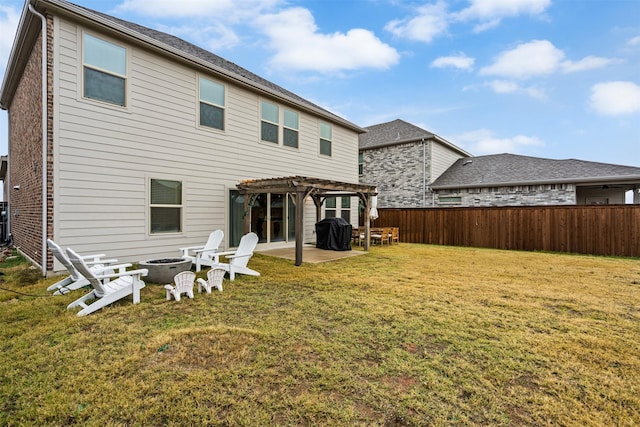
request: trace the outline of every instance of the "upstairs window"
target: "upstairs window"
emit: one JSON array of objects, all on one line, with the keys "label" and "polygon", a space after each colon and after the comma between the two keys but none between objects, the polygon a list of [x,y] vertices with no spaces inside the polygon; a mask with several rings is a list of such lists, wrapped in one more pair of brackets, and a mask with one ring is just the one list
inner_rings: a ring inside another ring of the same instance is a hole
[{"label": "upstairs window", "polygon": [[203,126],[220,130],[224,130],[225,108],[225,89],[224,85],[212,81],[201,77],[200,76],[199,83],[200,117],[200,125]]},{"label": "upstairs window", "polygon": [[294,148],[298,148],[298,114],[292,111],[284,109],[283,114],[284,118],[283,137],[283,145]]},{"label": "upstairs window", "polygon": [[320,154],[330,156],[332,155],[332,129],[331,125],[324,123],[320,123]]},{"label": "upstairs window", "polygon": [[279,145],[281,139],[283,145],[294,148],[298,148],[298,142],[299,122],[298,113],[284,108],[281,109],[278,105],[262,100],[261,103],[261,140]]},{"label": "upstairs window", "polygon": [[261,137],[262,141],[271,142],[277,144],[279,143],[278,135],[279,123],[279,109],[277,105],[265,101],[261,101]]},{"label": "upstairs window", "polygon": [[126,106],[126,88],[127,70],[126,49],[122,47],[85,33],[83,37],[83,97],[89,98],[120,106]]},{"label": "upstairs window", "polygon": [[182,231],[182,182],[178,181],[155,179],[151,179],[150,186],[150,234],[167,233],[176,233]]},{"label": "upstairs window", "polygon": [[363,154],[361,151],[358,155],[358,171],[359,175],[363,175]]}]

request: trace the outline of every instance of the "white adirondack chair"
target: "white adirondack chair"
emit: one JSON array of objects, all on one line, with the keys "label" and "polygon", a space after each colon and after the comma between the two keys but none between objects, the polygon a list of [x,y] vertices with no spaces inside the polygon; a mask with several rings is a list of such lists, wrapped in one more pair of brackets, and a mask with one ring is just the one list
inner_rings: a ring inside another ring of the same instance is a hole
[{"label": "white adirondack chair", "polygon": [[[47,288],[47,292],[55,290],[54,295],[62,295],[68,293],[69,291],[76,290],[89,285],[88,281],[84,276],[80,274],[67,257],[60,246],[50,239],[47,239],[47,244],[50,250],[55,257],[69,272],[69,276],[55,283]],[[106,272],[113,271],[109,265],[117,262],[117,259],[102,259],[106,254],[89,255],[81,256],[91,271],[97,274],[101,272]]]},{"label": "white adirondack chair", "polygon": [[193,299],[194,297],[193,289],[196,276],[196,274],[190,271],[183,271],[174,276],[174,280],[175,286],[168,284],[164,286],[166,293],[166,299],[170,300],[173,295],[176,301],[180,301],[182,293]]},{"label": "white adirondack chair", "polygon": [[[235,274],[243,274],[255,276],[260,276],[260,273],[247,267],[248,261],[253,256],[253,252],[259,240],[257,234],[252,232],[242,236],[238,248],[234,251],[216,253],[214,257],[215,266],[220,266],[228,272],[232,281],[235,279]],[[219,256],[224,256],[229,260],[229,264],[219,263]]]},{"label": "white adirondack chair", "polygon": [[224,235],[223,231],[218,229],[210,233],[208,240],[204,246],[196,246],[179,248],[182,252],[182,258],[189,259],[196,265],[196,272],[200,271],[202,266],[212,266],[214,263],[214,257],[223,239]]},{"label": "white adirondack chair", "polygon": [[215,266],[207,272],[207,280],[200,278],[197,279],[198,283],[198,292],[202,292],[203,287],[208,294],[212,293],[212,289],[218,289],[221,293],[223,290],[222,285],[226,269],[221,266]]},{"label": "white adirondack chair", "polygon": [[[91,313],[132,294],[133,301],[134,305],[140,302],[140,290],[146,286],[141,277],[147,275],[148,269],[142,269],[126,271],[126,268],[131,266],[131,264],[124,264],[111,266],[114,270],[119,270],[110,274],[101,274],[97,275],[92,272],[82,258],[70,248],[66,248],[66,252],[69,259],[78,272],[84,276],[93,288],[91,292],[73,302],[67,306],[67,309],[79,306],[83,308],[76,315],[83,316]],[[96,300],[88,305],[86,303],[91,300]]]}]

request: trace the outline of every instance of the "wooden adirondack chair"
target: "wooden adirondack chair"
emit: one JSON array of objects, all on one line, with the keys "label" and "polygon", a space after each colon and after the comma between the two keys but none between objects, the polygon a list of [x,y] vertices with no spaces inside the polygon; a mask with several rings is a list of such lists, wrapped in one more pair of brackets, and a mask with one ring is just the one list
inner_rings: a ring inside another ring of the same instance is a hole
[{"label": "wooden adirondack chair", "polygon": [[[60,246],[50,239],[47,239],[47,244],[50,250],[57,260],[67,269],[69,276],[55,283],[47,288],[47,292],[55,290],[54,295],[62,295],[68,293],[69,291],[76,290],[89,285],[88,280],[77,271]],[[95,254],[91,255],[80,256],[94,274],[98,274],[103,271],[113,271],[109,265],[117,262],[117,259],[102,259],[106,254]]]},{"label": "wooden adirondack chair", "polygon": [[224,234],[222,230],[214,230],[210,235],[205,245],[179,248],[182,252],[182,258],[189,259],[196,265],[196,272],[200,271],[202,266],[213,266],[214,262],[214,256],[223,240]]},{"label": "wooden adirondack chair", "polygon": [[[235,274],[243,274],[255,276],[259,276],[260,273],[247,267],[249,259],[253,256],[253,252],[259,240],[257,234],[252,232],[242,236],[238,247],[235,251],[221,252],[214,255],[214,260],[215,266],[220,266],[228,272],[232,281],[235,279]],[[229,260],[228,264],[218,262],[220,256],[224,256]]]},{"label": "wooden adirondack chair", "polygon": [[[91,292],[73,302],[67,306],[67,309],[79,306],[83,308],[76,315],[81,316],[89,314],[123,298],[132,295],[133,303],[136,304],[140,302],[140,290],[146,286],[140,277],[147,276],[148,269],[140,269],[126,272],[126,268],[131,266],[131,264],[124,264],[111,266],[111,268],[119,271],[108,274],[94,274],[89,268],[83,259],[71,249],[67,247],[66,252],[68,257],[72,264],[80,274],[84,276],[93,288]],[[87,306],[86,302],[96,300]]]}]

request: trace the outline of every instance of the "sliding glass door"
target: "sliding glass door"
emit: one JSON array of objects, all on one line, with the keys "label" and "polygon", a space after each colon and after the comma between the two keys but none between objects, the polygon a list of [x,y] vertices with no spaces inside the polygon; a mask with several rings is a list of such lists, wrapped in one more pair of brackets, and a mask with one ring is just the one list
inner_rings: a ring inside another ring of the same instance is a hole
[{"label": "sliding glass door", "polygon": [[[230,209],[229,242],[230,246],[237,246],[244,231],[244,221],[248,214],[251,230],[258,235],[259,243],[267,243],[289,241],[295,240],[295,207],[292,196],[284,194],[264,193],[253,195],[241,195],[234,189],[230,193]],[[249,205],[246,213],[244,209],[245,197],[249,197]]]}]

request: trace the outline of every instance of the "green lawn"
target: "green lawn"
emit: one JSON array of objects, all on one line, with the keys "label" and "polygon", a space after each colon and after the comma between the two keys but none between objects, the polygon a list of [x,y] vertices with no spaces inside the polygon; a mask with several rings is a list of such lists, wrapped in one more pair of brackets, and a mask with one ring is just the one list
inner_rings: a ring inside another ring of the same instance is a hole
[{"label": "green lawn", "polygon": [[0,425],[177,425],[385,425],[498,425],[631,426],[640,424],[640,260],[403,244],[388,247],[374,247],[368,254],[332,262],[295,267],[292,261],[256,255],[249,265],[263,273],[261,277],[240,276],[235,282],[224,281],[225,291],[167,303],[163,287],[148,283],[137,306],[125,299],[84,318],[65,307],[86,290],[49,298],[45,290],[55,279],[38,279],[21,265],[0,264],[4,280],[0,287],[23,293],[0,292]]}]

